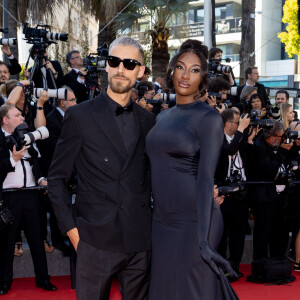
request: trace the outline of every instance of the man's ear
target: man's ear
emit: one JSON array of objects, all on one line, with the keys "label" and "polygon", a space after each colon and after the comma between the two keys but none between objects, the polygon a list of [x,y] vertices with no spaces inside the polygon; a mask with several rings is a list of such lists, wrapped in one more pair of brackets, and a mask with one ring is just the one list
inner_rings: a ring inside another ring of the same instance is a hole
[{"label": "man's ear", "polygon": [[145,66],[143,65],[144,66],[140,66],[139,71],[137,77],[137,78],[141,78],[144,74],[145,70]]}]

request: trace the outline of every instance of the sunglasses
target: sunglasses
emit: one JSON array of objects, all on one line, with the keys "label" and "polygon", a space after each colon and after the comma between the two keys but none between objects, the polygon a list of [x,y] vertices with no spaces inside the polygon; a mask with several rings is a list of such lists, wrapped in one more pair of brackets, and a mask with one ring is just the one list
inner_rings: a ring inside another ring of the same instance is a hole
[{"label": "sunglasses", "polygon": [[141,66],[141,63],[134,59],[125,59],[123,60],[117,57],[113,56],[107,56],[106,60],[107,60],[109,66],[113,68],[117,68],[120,64],[122,62],[125,69],[130,70],[134,70],[136,66],[136,65]]}]

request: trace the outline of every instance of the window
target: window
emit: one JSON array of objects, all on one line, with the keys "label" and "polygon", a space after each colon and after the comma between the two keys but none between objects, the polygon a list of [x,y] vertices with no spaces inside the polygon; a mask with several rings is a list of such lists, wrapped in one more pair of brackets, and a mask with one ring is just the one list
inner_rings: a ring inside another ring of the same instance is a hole
[{"label": "window", "polygon": [[221,7],[216,7],[215,10],[215,19],[217,20],[226,19],[226,6],[219,6]]}]

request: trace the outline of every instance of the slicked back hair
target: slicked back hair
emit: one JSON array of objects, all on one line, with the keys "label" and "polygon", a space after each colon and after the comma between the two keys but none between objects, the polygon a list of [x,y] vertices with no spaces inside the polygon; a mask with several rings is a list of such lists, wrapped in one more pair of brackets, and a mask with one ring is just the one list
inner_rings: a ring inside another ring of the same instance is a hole
[{"label": "slicked back hair", "polygon": [[144,51],[141,45],[135,40],[128,36],[122,36],[117,38],[110,44],[109,49],[109,53],[111,53],[112,48],[115,46],[121,45],[124,46],[130,46],[136,48],[139,52],[140,63],[143,65],[144,63]]}]

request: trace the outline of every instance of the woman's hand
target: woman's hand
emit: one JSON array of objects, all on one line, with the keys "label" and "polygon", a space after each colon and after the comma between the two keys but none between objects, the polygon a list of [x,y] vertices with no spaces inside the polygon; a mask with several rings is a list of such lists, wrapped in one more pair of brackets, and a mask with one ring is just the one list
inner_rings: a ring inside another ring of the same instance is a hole
[{"label": "woman's hand", "polygon": [[219,254],[213,249],[208,245],[209,244],[205,242],[200,245],[200,250],[201,256],[203,259],[211,268],[217,275],[220,275],[220,272],[218,266],[222,266],[222,269],[226,270],[230,277],[238,277],[238,275],[232,268],[229,262],[226,260]]}]

